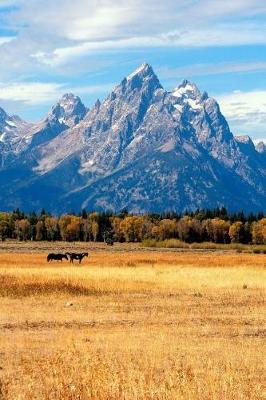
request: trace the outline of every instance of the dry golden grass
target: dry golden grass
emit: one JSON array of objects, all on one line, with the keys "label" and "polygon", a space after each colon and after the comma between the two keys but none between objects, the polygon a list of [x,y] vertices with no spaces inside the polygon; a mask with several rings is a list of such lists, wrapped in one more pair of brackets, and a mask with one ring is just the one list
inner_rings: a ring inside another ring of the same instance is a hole
[{"label": "dry golden grass", "polygon": [[0,254],[0,399],[9,400],[72,400],[77,399],[112,400],[116,399],[167,400],[231,400],[251,400],[266,399],[265,346],[266,333],[265,318],[266,259],[264,255],[224,253],[174,253],[138,251],[127,253],[103,251],[93,254],[80,265],[71,266],[68,262],[47,263],[44,253]]}]

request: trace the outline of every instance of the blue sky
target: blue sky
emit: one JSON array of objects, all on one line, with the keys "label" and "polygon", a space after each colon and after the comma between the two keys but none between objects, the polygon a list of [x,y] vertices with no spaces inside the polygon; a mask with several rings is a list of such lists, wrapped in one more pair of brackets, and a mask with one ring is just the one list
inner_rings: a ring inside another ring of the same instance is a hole
[{"label": "blue sky", "polygon": [[0,106],[11,114],[16,113],[28,120],[36,121],[44,116],[53,104],[63,93],[71,91],[79,95],[88,107],[98,98],[103,99],[115,85],[142,63],[147,62],[152,65],[165,89],[171,90],[185,78],[194,81],[201,90],[205,90],[218,100],[234,134],[249,134],[254,140],[266,137],[266,0],[144,0],[44,0],[0,0]]}]

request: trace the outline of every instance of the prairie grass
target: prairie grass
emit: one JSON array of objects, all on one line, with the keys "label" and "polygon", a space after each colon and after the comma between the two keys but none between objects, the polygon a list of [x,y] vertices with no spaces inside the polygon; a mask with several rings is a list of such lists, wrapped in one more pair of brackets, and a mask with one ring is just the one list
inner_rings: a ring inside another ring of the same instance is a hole
[{"label": "prairie grass", "polygon": [[244,252],[253,252],[256,254],[266,254],[266,245],[250,245],[238,243],[231,243],[227,244],[210,242],[201,242],[187,243],[178,239],[168,239],[160,241],[153,239],[145,239],[140,245],[145,248],[172,249],[198,250],[215,250],[230,251],[234,250]]},{"label": "prairie grass", "polygon": [[159,241],[155,239],[146,239],[141,243],[143,247],[159,248],[163,248],[189,249],[190,247],[190,245],[178,239],[173,239],[168,239]]},{"label": "prairie grass", "polygon": [[92,253],[81,265],[64,262],[47,263],[45,253],[0,253],[0,400],[121,400],[139,399],[144,400],[266,400],[266,376],[265,353],[266,324],[265,311],[266,265],[265,256],[261,254],[231,253],[171,253],[134,250],[128,253],[108,251]]}]

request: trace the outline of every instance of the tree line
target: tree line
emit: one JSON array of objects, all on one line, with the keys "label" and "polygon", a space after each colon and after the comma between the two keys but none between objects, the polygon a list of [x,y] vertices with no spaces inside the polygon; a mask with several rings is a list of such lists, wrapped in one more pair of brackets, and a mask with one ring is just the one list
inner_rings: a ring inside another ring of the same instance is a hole
[{"label": "tree line", "polygon": [[152,239],[160,241],[175,238],[188,243],[197,242],[232,243],[243,243],[266,244],[266,216],[262,213],[246,215],[242,212],[236,213],[228,213],[224,207],[211,210],[197,210],[193,212],[186,212],[182,214],[172,213],[133,215],[124,210],[116,214],[109,212],[88,212],[84,210],[79,214],[66,214],[55,216],[43,210],[38,215],[34,212],[26,214],[18,209],[11,212],[0,212],[0,240],[11,239],[40,241],[44,240],[53,241],[59,240],[68,241],[76,241],[135,242],[140,242],[146,239]]}]

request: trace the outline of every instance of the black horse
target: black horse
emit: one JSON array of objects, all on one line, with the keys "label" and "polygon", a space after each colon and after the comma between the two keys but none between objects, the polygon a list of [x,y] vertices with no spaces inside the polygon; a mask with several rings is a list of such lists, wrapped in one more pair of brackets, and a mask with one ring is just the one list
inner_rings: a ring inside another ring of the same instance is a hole
[{"label": "black horse", "polygon": [[57,254],[53,253],[49,253],[47,257],[47,262],[49,262],[54,260],[61,261],[61,263],[63,259],[69,260],[68,259],[67,255],[58,253]]},{"label": "black horse", "polygon": [[73,263],[74,260],[79,260],[79,264],[80,264],[82,260],[85,256],[88,257],[88,253],[66,253],[66,256],[69,256],[70,262],[71,263]]}]

